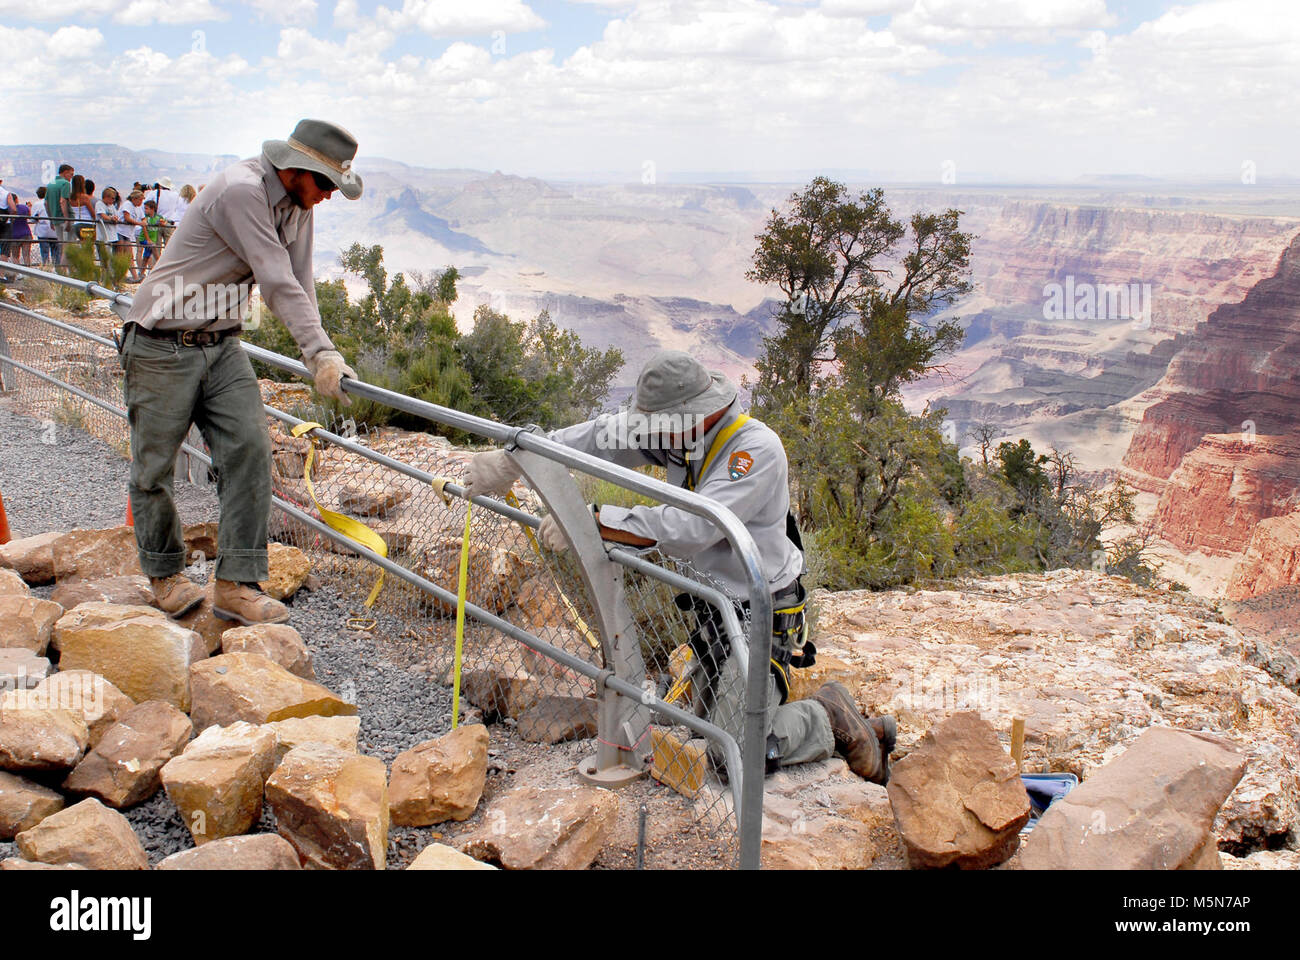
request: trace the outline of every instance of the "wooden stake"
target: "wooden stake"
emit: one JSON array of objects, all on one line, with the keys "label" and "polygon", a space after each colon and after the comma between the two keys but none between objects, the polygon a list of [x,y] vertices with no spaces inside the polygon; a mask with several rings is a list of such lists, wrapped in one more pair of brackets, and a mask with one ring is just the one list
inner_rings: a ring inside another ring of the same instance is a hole
[{"label": "wooden stake", "polygon": [[1018,771],[1023,772],[1024,735],[1025,731],[1025,720],[1021,718],[1014,718],[1012,727],[1011,740],[1011,755],[1016,764]]}]

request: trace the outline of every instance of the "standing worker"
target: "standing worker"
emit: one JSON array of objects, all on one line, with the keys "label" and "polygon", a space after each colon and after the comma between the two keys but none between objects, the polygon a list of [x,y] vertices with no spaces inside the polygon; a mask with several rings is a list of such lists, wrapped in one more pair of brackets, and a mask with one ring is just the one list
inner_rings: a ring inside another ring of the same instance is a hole
[{"label": "standing worker", "polygon": [[[725,505],[746,525],[759,551],[763,570],[773,595],[774,629],[768,697],[767,769],[825,759],[838,751],[859,777],[885,784],[896,733],[894,717],[864,719],[844,685],[827,682],[811,699],[788,702],[790,668],[811,665],[815,647],[805,641],[803,555],[789,507],[788,462],[781,440],[769,427],[739,410],[737,389],[722,373],[709,371],[684,351],[663,351],[651,359],[639,374],[632,409],[552,432],[549,438],[578,450],[630,468],[651,464],[666,468],[668,483],[692,489]],[[690,560],[734,598],[749,592],[743,566],[713,522],[670,505],[622,507],[592,505],[601,538]],[[731,657],[718,612],[709,604],[683,594],[676,599],[680,608],[694,610],[697,623],[689,644],[700,669],[691,683],[697,710],[740,739],[744,721],[740,658]],[[490,451],[476,455],[469,468],[467,495],[502,496],[522,474],[506,451]],[[567,550],[568,544],[551,514],[539,528],[539,540],[551,550]]]},{"label": "standing worker", "polygon": [[267,541],[271,498],[269,433],[257,379],[239,338],[252,282],[295,339],[322,395],[349,404],[340,384],[344,376],[356,377],[321,327],[312,271],[313,207],[339,189],[349,200],[362,196],[362,179],[350,168],[358,143],[345,129],[323,121],[302,120],[287,141],[265,141],[261,155],[234,164],[216,175],[177,229],[127,315],[120,346],[131,435],[132,464],[129,489],[140,561],[160,608],[177,618],[200,604],[204,591],[184,575],[185,547],[172,493],[174,462],[191,424],[197,425],[212,452],[220,505],[214,615],[246,625],[288,621],[288,609],[257,586],[268,577]]}]

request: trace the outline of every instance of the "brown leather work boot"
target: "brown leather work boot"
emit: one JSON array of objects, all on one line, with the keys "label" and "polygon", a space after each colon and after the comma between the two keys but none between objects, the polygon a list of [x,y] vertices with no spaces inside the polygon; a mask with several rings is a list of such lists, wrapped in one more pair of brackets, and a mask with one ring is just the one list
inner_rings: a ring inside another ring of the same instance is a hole
[{"label": "brown leather work boot", "polygon": [[150,578],[153,595],[159,607],[172,618],[179,618],[195,609],[204,600],[204,591],[199,585],[192,582],[182,572],[165,578]]},{"label": "brown leather work boot", "polygon": [[213,605],[213,613],[219,619],[237,622],[246,626],[261,624],[279,624],[287,622],[291,617],[287,607],[266,594],[254,585],[218,579],[216,583]]},{"label": "brown leather work boot", "polygon": [[893,748],[896,735],[896,723],[893,717],[882,717],[868,721],[861,715],[848,690],[841,683],[831,682],[822,686],[813,697],[827,712],[835,741],[836,751],[844,756],[853,772],[871,782],[886,784],[889,776],[889,753]]}]

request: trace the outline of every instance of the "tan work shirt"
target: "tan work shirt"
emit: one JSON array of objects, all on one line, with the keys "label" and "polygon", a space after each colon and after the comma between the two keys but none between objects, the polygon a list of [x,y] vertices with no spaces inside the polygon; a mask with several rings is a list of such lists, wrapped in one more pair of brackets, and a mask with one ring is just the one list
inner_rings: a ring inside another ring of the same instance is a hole
[{"label": "tan work shirt", "polygon": [[268,308],[284,323],[307,359],[334,346],[321,327],[312,273],[313,211],[299,208],[289,196],[272,165],[263,155],[236,163],[217,174],[197,196],[167,244],[157,265],[143,281],[126,320],[154,330],[221,330],[240,326],[247,316],[252,285],[255,281]]}]

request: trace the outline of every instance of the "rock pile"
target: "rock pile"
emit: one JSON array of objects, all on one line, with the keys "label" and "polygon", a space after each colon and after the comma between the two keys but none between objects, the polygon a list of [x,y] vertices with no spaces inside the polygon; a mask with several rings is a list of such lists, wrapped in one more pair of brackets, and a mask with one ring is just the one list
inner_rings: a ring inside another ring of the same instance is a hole
[{"label": "rock pile", "polygon": [[[141,804],[165,789],[196,845],[158,863],[160,869],[384,868],[390,821],[428,824],[471,816],[484,790],[488,737],[484,726],[465,726],[440,740],[420,744],[394,764],[393,798],[384,761],[358,753],[358,707],[314,680],[311,652],[296,631],[287,626],[238,627],[198,612],[177,623],[158,610],[139,570],[128,528],[43,535],[5,544],[0,581],[0,716],[0,840],[12,841],[21,857],[4,860],[3,868],[148,869],[149,861],[140,839],[118,810]],[[269,593],[289,597],[307,581],[311,566],[301,551],[273,544]],[[188,541],[216,549],[212,524],[186,528]],[[63,603],[31,596],[30,587],[52,582]],[[273,812],[277,834],[256,833],[265,806]],[[424,858],[420,868],[453,868],[435,851]]]}]

